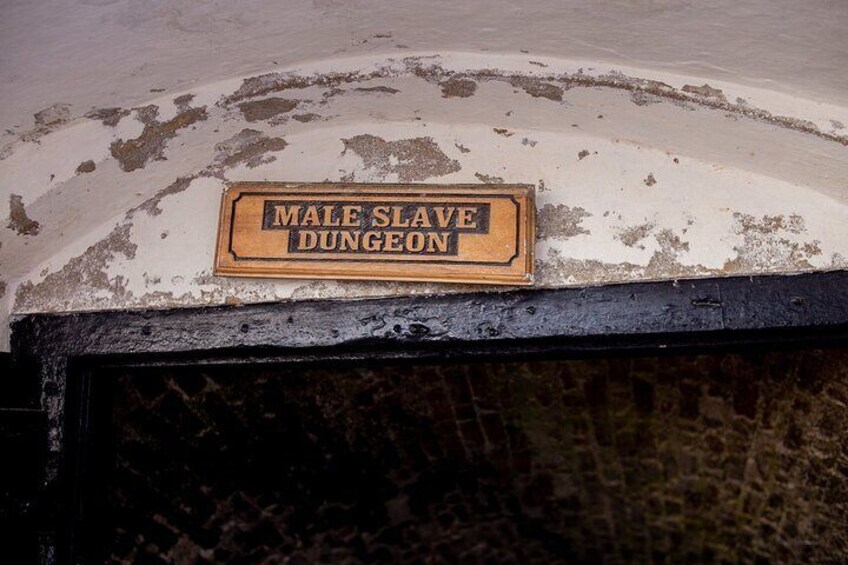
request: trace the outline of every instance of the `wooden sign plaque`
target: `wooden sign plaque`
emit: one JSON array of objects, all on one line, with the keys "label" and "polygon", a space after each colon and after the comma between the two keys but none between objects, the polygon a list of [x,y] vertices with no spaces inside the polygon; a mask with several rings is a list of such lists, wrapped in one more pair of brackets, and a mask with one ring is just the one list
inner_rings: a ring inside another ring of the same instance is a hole
[{"label": "wooden sign plaque", "polygon": [[226,276],[422,281],[525,285],[532,284],[535,204],[531,185],[414,185],[269,183],[236,183],[225,192],[222,203],[214,274]]}]

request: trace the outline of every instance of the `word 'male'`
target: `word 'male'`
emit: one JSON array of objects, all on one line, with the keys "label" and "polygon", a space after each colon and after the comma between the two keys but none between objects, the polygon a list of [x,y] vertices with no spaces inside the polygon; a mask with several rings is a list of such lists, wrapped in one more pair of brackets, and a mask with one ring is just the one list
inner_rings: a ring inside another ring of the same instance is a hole
[{"label": "word 'male'", "polygon": [[359,279],[378,280],[416,280],[502,284],[527,284],[532,283],[534,214],[532,186],[519,185],[359,185],[264,183],[240,183],[231,187],[223,196],[215,270],[219,275],[234,276]]}]

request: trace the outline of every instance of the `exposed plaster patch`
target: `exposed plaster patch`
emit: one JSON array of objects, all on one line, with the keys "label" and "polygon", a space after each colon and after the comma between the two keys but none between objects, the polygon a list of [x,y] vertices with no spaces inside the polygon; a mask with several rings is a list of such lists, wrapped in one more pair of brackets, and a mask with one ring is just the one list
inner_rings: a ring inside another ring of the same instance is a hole
[{"label": "exposed plaster patch", "polygon": [[267,120],[277,115],[289,112],[296,108],[299,102],[298,100],[292,100],[276,97],[266,98],[268,99],[244,102],[238,105],[238,107],[247,122],[251,122]]},{"label": "exposed plaster patch", "polygon": [[226,168],[230,168],[244,163],[249,169],[275,161],[276,157],[267,153],[281,151],[286,148],[288,144],[282,137],[269,137],[257,130],[247,128],[215,146],[215,163]]},{"label": "exposed plaster patch", "polygon": [[[678,277],[686,275],[693,267],[681,264],[677,257],[681,251],[689,251],[690,247],[689,243],[681,240],[671,229],[664,228],[654,237],[661,248],[653,254],[644,272],[647,278],[656,279],[664,277]],[[700,266],[693,266],[700,274],[704,269]]]},{"label": "exposed plaster patch", "polygon": [[634,280],[643,280],[694,277],[703,276],[714,272],[700,265],[686,265],[680,262],[678,256],[681,251],[688,251],[689,243],[683,241],[670,230],[664,229],[655,237],[660,247],[652,256],[647,265],[638,265],[630,262],[610,263],[593,259],[588,260],[565,257],[560,250],[550,247],[546,259],[538,258],[536,264],[536,275],[538,283],[543,286],[553,286],[565,284],[601,284]]},{"label": "exposed plaster patch", "polygon": [[822,253],[818,240],[807,242],[793,240],[789,235],[801,235],[807,231],[803,218],[794,214],[787,217],[782,215],[755,217],[748,214],[734,213],[734,232],[742,237],[742,243],[733,247],[738,256],[726,262],[723,270],[729,273],[744,272],[752,272],[766,268],[778,268],[782,270],[808,270],[813,268],[810,260]]},{"label": "exposed plaster patch", "polygon": [[127,281],[121,274],[111,279],[107,275],[107,267],[117,256],[121,255],[128,259],[134,259],[137,246],[130,241],[131,222],[116,227],[105,238],[91,246],[82,254],[72,259],[59,271],[49,274],[37,285],[27,281],[18,286],[15,296],[15,309],[19,311],[34,309],[52,311],[58,311],[97,307],[109,307],[128,298],[132,294],[126,287]]},{"label": "exposed plaster patch", "polygon": [[176,136],[178,131],[208,117],[205,106],[194,108],[184,107],[173,119],[163,122],[158,121],[158,107],[150,105],[136,110],[138,118],[145,125],[144,129],[139,137],[125,141],[120,139],[111,144],[110,149],[112,155],[119,163],[122,170],[130,172],[143,167],[151,160],[164,160],[164,151],[167,141]]},{"label": "exposed plaster patch", "polygon": [[361,134],[348,139],[342,139],[344,146],[343,154],[350,150],[362,159],[364,167],[384,177],[390,174],[397,174],[400,182],[421,181],[434,177],[442,176],[459,171],[461,167],[458,161],[449,158],[439,147],[431,137],[422,137],[392,141],[387,141],[371,134]]},{"label": "exposed plaster patch", "polygon": [[80,163],[76,170],[76,174],[82,174],[89,173],[93,172],[96,168],[96,163],[92,160],[88,160]]},{"label": "exposed plaster patch", "polygon": [[562,204],[555,205],[547,204],[538,211],[536,221],[537,239],[567,239],[582,234],[590,234],[590,231],[580,225],[584,219],[593,216],[582,207],[572,207]]},{"label": "exposed plaster patch", "polygon": [[10,210],[10,214],[7,226],[8,228],[16,231],[20,235],[36,236],[41,228],[38,222],[29,218],[26,212],[21,195],[11,194],[9,204]]},{"label": "exposed plaster patch", "polygon": [[37,141],[42,137],[70,121],[71,117],[70,108],[70,104],[56,103],[34,114],[35,127],[29,131],[21,134],[19,138],[23,141]]},{"label": "exposed plaster patch", "polygon": [[111,127],[117,126],[121,119],[127,116],[131,113],[131,110],[114,107],[95,110],[86,114],[85,117],[95,120],[100,120],[105,125]]},{"label": "exposed plaster patch", "polygon": [[480,173],[475,171],[475,177],[482,182],[488,184],[503,184],[504,180],[502,177],[492,176]]},{"label": "exposed plaster patch", "polygon": [[[634,247],[641,241],[645,239],[656,226],[656,222],[650,222],[644,224],[621,229],[615,237],[628,247]],[[645,245],[639,245],[639,249],[644,249]]]},{"label": "exposed plaster patch", "polygon": [[450,78],[440,83],[443,98],[450,98],[454,97],[461,98],[467,98],[473,96],[477,89],[477,83],[471,79]]},{"label": "exposed plaster patch", "polygon": [[645,185],[650,187],[655,185],[657,182],[653,174],[654,173],[649,173],[648,175],[643,181]]}]

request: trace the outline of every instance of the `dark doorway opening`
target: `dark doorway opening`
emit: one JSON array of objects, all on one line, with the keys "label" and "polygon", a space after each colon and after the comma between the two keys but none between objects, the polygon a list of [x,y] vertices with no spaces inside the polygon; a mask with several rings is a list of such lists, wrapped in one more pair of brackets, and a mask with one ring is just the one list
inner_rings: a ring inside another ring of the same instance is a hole
[{"label": "dark doorway opening", "polygon": [[848,453],[848,348],[710,352],[668,355],[622,355],[506,362],[402,363],[317,366],[244,365],[107,370],[90,375],[94,437],[87,532],[81,535],[90,562],[246,563],[311,562],[549,562],[824,560],[848,549],[848,484],[844,459]]}]

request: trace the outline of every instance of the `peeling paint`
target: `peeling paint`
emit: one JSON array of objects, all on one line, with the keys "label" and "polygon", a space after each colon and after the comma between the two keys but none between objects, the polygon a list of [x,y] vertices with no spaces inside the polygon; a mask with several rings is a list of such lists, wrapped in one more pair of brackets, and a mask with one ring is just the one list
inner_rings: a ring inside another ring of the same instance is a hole
[{"label": "peeling paint", "polygon": [[564,87],[549,83],[535,77],[523,76],[512,76],[508,81],[510,85],[520,88],[530,95],[537,98],[545,98],[554,101],[563,101]]},{"label": "peeling paint", "polygon": [[440,83],[443,98],[467,98],[473,96],[477,89],[477,83],[471,79],[450,78]]},{"label": "peeling paint", "polygon": [[33,115],[35,127],[27,132],[21,133],[20,140],[29,142],[37,141],[42,137],[69,122],[71,118],[70,105],[62,103],[57,103],[37,112]]},{"label": "peeling paint", "polygon": [[296,100],[290,100],[277,97],[271,97],[266,99],[244,102],[238,105],[238,107],[246,121],[251,122],[267,120],[281,114],[289,112],[296,108],[299,102]]},{"label": "peeling paint", "polygon": [[475,172],[475,177],[482,182],[488,184],[503,184],[505,180],[501,177],[488,175],[477,172]]},{"label": "peeling paint", "polygon": [[[656,222],[647,223],[622,229],[618,233],[615,237],[628,247],[635,247],[639,242],[643,241],[656,226]],[[645,245],[639,245],[639,249],[644,249]]]},{"label": "peeling paint", "polygon": [[351,151],[360,157],[365,168],[375,172],[384,178],[390,174],[397,174],[399,182],[408,182],[421,181],[459,171],[461,167],[458,161],[448,158],[431,137],[422,137],[392,141],[387,141],[374,135],[363,134],[347,139],[343,139],[344,152]]},{"label": "peeling paint", "polygon": [[661,100],[657,97],[651,94],[647,93],[642,90],[633,90],[631,93],[631,100],[635,105],[640,106],[647,106],[647,105],[659,103]]},{"label": "peeling paint", "polygon": [[742,236],[742,243],[733,247],[738,256],[725,263],[724,272],[742,272],[755,270],[766,265],[786,270],[808,270],[812,268],[811,259],[821,254],[820,241],[796,241],[789,236],[805,234],[806,228],[804,219],[797,215],[783,216],[783,215],[755,217],[749,214],[733,213],[735,234]]},{"label": "peeling paint", "polygon": [[322,119],[320,115],[313,113],[305,113],[303,114],[297,114],[290,116],[295,120],[302,123],[306,123]]},{"label": "peeling paint", "polygon": [[[196,176],[192,175],[193,176],[181,177],[177,179],[167,187],[159,191],[152,197],[128,212],[127,217],[129,219],[133,217],[137,211],[144,211],[152,216],[156,216],[160,214],[162,210],[159,206],[161,200],[170,195],[177,194],[186,190],[189,186]],[[163,233],[162,239],[168,236]]]},{"label": "peeling paint", "polygon": [[10,210],[10,214],[7,226],[8,228],[16,231],[20,235],[33,236],[38,235],[40,228],[39,222],[33,220],[28,217],[23,202],[22,196],[15,194],[11,194],[9,204]]},{"label": "peeling paint", "polygon": [[15,296],[15,308],[23,311],[33,308],[43,308],[48,304],[53,305],[53,311],[71,310],[96,305],[107,307],[126,296],[129,292],[126,288],[126,279],[120,275],[110,279],[106,271],[107,267],[116,257],[122,256],[129,260],[135,257],[137,246],[130,241],[131,224],[127,223],[114,228],[107,237],[91,246],[82,254],[73,258],[59,271],[49,274],[37,285],[27,281],[18,286]]},{"label": "peeling paint", "polygon": [[127,116],[131,113],[131,110],[115,107],[95,110],[86,114],[85,117],[95,120],[100,120],[105,125],[111,127],[117,126],[121,119]]},{"label": "peeling paint", "polygon": [[139,137],[125,141],[121,139],[112,143],[110,150],[113,157],[117,159],[123,171],[130,172],[142,168],[151,160],[164,160],[164,150],[168,141],[177,135],[178,130],[188,127],[198,121],[207,119],[206,107],[190,108],[186,107],[171,120],[161,122],[156,119],[158,115],[158,107],[150,105],[136,110],[140,121],[145,124],[144,130]]},{"label": "peeling paint", "polygon": [[80,163],[76,170],[76,174],[82,174],[89,173],[93,172],[96,168],[96,163],[92,160],[88,160]]},{"label": "peeling paint", "polygon": [[395,94],[401,92],[400,90],[395,88],[384,86],[376,86],[372,87],[358,87],[354,89],[355,92],[366,93],[374,93],[391,94]]},{"label": "peeling paint", "polygon": [[281,137],[269,137],[257,130],[247,128],[232,137],[215,145],[215,163],[228,168],[243,164],[251,168],[274,161],[276,157],[267,153],[282,151],[289,144]]},{"label": "peeling paint", "polygon": [[572,207],[562,204],[555,205],[546,204],[537,212],[536,225],[538,239],[567,239],[582,234],[590,234],[590,231],[580,225],[584,219],[593,216],[582,207]]},{"label": "peeling paint", "polygon": [[687,84],[683,86],[681,90],[686,93],[695,94],[699,96],[721,100],[726,100],[726,99],[722,90],[710,87],[707,83],[699,87]]}]

